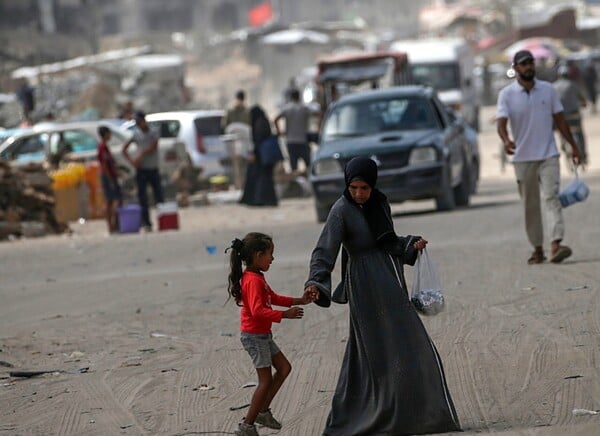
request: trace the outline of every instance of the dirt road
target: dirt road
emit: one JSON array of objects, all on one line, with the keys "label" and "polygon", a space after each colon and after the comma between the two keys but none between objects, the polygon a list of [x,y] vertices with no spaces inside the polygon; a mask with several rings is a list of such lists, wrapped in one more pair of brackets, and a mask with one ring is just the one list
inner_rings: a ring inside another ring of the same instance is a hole
[{"label": "dirt road", "polygon": [[[74,224],[75,235],[0,243],[0,435],[232,434],[245,409],[229,410],[248,403],[253,389],[242,387],[255,379],[255,374],[238,338],[238,308],[226,299],[227,258],[222,252],[232,239],[254,229],[271,233],[276,243],[275,262],[267,277],[274,290],[300,296],[310,253],[319,231],[310,199],[286,200],[276,209],[250,209],[231,203],[181,210],[181,231],[107,237],[103,221]],[[583,175],[592,192],[587,202],[565,209],[568,242],[575,254],[562,264],[526,265],[530,250],[524,234],[521,210],[510,167],[502,174],[497,156],[498,140],[491,125],[485,123],[480,139],[484,159],[482,183],[469,209],[436,214],[430,201],[394,206],[396,230],[401,234],[424,234],[430,242],[430,253],[439,265],[448,302],[446,311],[424,321],[444,361],[449,386],[466,433],[537,435],[600,435],[600,416],[573,416],[573,408],[600,410],[600,228],[598,224],[600,202],[600,116],[586,117],[592,165]],[[329,309],[308,306],[303,320],[286,320],[274,329],[277,340],[294,367],[292,373],[272,407],[285,426],[280,432],[261,428],[260,435],[319,435],[325,423],[345,344],[348,314],[345,306],[335,305]],[[23,379],[8,376],[14,370],[55,370],[59,372]],[[205,247],[215,244],[218,253],[212,256]],[[488,107],[482,116],[492,118]]]}]

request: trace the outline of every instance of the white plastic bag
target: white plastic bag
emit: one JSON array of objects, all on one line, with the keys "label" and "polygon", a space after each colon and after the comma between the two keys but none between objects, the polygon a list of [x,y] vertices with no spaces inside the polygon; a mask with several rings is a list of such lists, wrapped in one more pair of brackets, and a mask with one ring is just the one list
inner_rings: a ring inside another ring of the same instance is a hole
[{"label": "white plastic bag", "polygon": [[585,183],[579,178],[577,173],[577,169],[575,166],[575,175],[573,179],[569,182],[559,196],[560,202],[563,208],[567,207],[577,202],[582,202],[588,197],[589,193],[589,189]]},{"label": "white plastic bag", "polygon": [[426,249],[423,249],[418,256],[415,266],[411,295],[411,300],[417,311],[424,315],[435,315],[443,310],[445,303],[438,271],[435,265],[429,256]]}]

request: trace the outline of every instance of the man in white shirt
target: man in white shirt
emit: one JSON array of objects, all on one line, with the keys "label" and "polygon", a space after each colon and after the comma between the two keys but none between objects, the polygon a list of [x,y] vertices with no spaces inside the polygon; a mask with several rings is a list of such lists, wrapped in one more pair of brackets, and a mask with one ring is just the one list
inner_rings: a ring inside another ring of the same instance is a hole
[{"label": "man in white shirt", "polygon": [[[513,58],[513,67],[517,76],[516,81],[502,89],[498,97],[497,110],[497,131],[503,142],[506,153],[512,155],[519,191],[524,204],[526,233],[535,250],[528,260],[528,264],[538,264],[545,261],[543,246],[542,206],[540,196],[540,188],[548,215],[548,222],[552,239],[550,261],[558,264],[573,253],[569,247],[560,244],[564,235],[564,221],[559,197],[560,177],[559,160],[560,156],[553,133],[553,125],[557,128],[572,148],[573,164],[578,165],[580,161],[580,153],[563,114],[563,107],[557,93],[550,83],[535,79],[535,64],[533,54],[525,49],[516,53]],[[509,119],[514,141],[509,136],[507,127]]]}]

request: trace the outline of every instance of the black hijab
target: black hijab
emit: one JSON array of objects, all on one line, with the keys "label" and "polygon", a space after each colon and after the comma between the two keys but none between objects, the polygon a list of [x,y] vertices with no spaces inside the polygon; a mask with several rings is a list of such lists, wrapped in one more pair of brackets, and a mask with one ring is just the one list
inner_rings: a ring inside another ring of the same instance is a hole
[{"label": "black hijab", "polygon": [[352,198],[348,188],[351,182],[356,180],[360,180],[368,184],[372,189],[370,197],[362,206],[363,212],[372,235],[378,244],[383,243],[391,239],[396,239],[396,235],[393,227],[393,223],[388,212],[388,204],[387,197],[375,187],[378,174],[377,165],[372,159],[364,157],[355,157],[346,164],[345,171],[345,179],[346,187],[343,194],[350,202],[358,205]]},{"label": "black hijab", "polygon": [[264,110],[258,105],[254,105],[250,110],[251,127],[252,137],[253,142],[256,150],[263,141],[269,137],[272,133],[270,125],[269,120]]}]

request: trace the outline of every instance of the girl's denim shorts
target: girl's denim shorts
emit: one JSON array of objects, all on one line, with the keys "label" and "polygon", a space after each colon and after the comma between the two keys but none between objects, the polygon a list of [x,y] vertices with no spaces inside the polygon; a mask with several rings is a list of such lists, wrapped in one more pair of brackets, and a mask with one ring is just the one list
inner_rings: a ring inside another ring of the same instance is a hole
[{"label": "girl's denim shorts", "polygon": [[244,332],[241,332],[240,340],[245,350],[247,351],[251,358],[255,368],[263,368],[272,366],[272,356],[282,351],[279,348],[272,338],[272,334],[256,334]]}]

